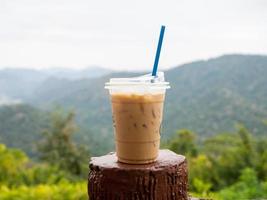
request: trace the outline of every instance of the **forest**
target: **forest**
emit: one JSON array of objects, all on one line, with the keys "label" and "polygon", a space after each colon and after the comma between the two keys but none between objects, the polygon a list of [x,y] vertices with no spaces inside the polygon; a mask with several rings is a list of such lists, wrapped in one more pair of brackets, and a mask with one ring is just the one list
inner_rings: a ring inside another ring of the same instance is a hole
[{"label": "forest", "polygon": [[[231,132],[225,132],[203,139],[198,137],[198,133],[185,129],[178,130],[170,139],[162,143],[162,148],[167,148],[179,154],[186,155],[189,167],[189,185],[190,195],[196,197],[207,197],[220,200],[267,198],[267,133],[267,122],[263,121],[266,131],[258,136],[253,135],[247,128],[245,124],[237,124],[235,130]],[[87,186],[88,164],[90,153],[86,146],[77,143],[72,137],[77,133],[78,127],[75,121],[75,116],[73,112],[64,112],[56,110],[50,113],[49,118],[50,126],[42,131],[42,137],[35,144],[38,154],[38,158],[31,159],[26,153],[21,150],[9,147],[4,144],[0,144],[0,200],[11,200],[15,199],[26,200],[33,200],[37,199],[44,200],[80,200],[87,199]]]},{"label": "forest", "polygon": [[[66,200],[87,199],[87,185],[88,167],[90,156],[99,156],[114,150],[111,109],[108,92],[103,89],[105,83],[112,77],[130,77],[140,75],[140,72],[108,72],[92,77],[80,70],[76,75],[67,69],[66,73],[20,69],[1,69],[0,75],[0,200],[12,199],[25,200],[37,199],[44,200]],[[175,67],[165,71],[166,80],[170,82],[171,88],[167,93],[164,108],[161,148],[167,148],[179,154],[186,155],[189,168],[189,187],[190,195],[194,197],[207,197],[215,199],[252,199],[267,198],[267,106],[266,102],[267,94],[267,56],[255,55],[236,55],[232,54],[206,60],[200,60]],[[96,69],[98,73],[102,70]]]}]

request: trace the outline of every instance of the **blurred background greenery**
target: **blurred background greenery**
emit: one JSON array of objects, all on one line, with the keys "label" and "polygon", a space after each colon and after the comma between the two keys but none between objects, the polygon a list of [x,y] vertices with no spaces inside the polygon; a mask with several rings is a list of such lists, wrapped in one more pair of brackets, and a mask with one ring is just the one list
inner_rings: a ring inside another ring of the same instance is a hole
[{"label": "blurred background greenery", "polygon": [[[41,70],[9,69],[2,69],[0,73],[0,95],[2,93],[0,111],[0,200],[23,199],[60,200],[87,199],[87,184],[88,164],[90,156],[96,156],[114,151],[110,103],[108,94],[103,88],[104,84],[110,77],[139,75],[139,73],[115,72],[104,70],[93,77],[83,77],[79,71],[73,78],[69,75],[74,73],[51,73]],[[177,153],[187,156],[189,169],[190,195],[197,197],[210,197],[216,199],[246,199],[267,198],[267,62],[267,56],[237,55],[226,55],[214,59],[197,61],[173,68],[166,71],[166,77],[172,87],[167,93],[162,134],[162,148],[168,148]],[[99,72],[102,70],[94,69]]]},{"label": "blurred background greenery", "polygon": [[189,193],[195,197],[209,197],[215,199],[267,199],[267,48],[267,0],[205,0],[201,1],[189,0],[145,0],[136,0],[132,1],[118,0],[107,1],[101,0],[0,0],[0,188],[0,200],[87,200],[87,187],[88,163],[91,156],[99,156],[114,150],[112,119],[108,92],[104,89],[104,85],[111,77],[129,77],[151,72],[156,49],[160,25],[166,25],[166,30],[158,69],[164,72],[172,88],[167,91],[162,128],[161,148],[168,148],[187,157],[189,170]]}]

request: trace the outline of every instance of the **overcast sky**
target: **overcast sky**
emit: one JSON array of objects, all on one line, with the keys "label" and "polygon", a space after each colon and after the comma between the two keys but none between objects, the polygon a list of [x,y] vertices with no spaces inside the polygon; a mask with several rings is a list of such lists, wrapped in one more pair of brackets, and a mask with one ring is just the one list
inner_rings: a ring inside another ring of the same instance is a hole
[{"label": "overcast sky", "polygon": [[160,1],[154,0],[49,0],[0,0],[0,67],[27,67],[38,68],[61,67],[83,68],[89,66],[101,66],[114,69],[125,70],[134,70],[139,69],[148,70],[152,68],[161,24],[166,24],[166,28],[159,67],[163,69],[197,59],[205,59],[223,54],[236,53],[267,54],[267,0],[164,0]]}]

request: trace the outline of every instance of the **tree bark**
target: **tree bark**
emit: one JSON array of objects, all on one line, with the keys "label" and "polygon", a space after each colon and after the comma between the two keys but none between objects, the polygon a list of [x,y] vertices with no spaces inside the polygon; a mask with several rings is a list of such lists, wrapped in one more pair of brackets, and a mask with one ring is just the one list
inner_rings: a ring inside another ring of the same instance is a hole
[{"label": "tree bark", "polygon": [[156,162],[150,164],[138,165],[133,165],[117,162],[117,158],[115,153],[111,153],[100,157],[94,157],[92,158],[89,166],[90,170],[88,181],[88,194],[91,200],[183,200],[188,199],[187,192],[188,176],[186,159],[183,155],[178,155],[171,151],[167,150],[160,150],[158,158]]}]

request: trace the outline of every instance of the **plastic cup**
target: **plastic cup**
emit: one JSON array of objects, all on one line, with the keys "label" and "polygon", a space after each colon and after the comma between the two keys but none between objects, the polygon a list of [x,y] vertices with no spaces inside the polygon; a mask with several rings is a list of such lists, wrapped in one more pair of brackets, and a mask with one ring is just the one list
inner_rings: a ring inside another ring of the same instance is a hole
[{"label": "plastic cup", "polygon": [[149,76],[145,76],[134,78],[111,79],[109,83],[107,83],[105,88],[109,89],[111,100],[113,121],[116,152],[119,161],[124,163],[135,164],[142,164],[154,162],[157,159],[160,143],[161,126],[163,114],[163,107],[165,96],[165,91],[169,87],[168,83],[164,81],[164,77],[163,73],[158,73],[161,75],[156,78]]}]

